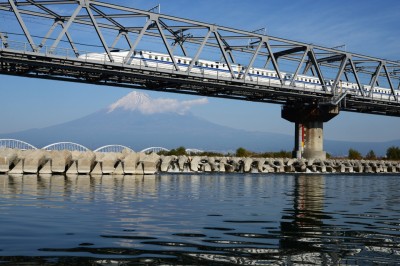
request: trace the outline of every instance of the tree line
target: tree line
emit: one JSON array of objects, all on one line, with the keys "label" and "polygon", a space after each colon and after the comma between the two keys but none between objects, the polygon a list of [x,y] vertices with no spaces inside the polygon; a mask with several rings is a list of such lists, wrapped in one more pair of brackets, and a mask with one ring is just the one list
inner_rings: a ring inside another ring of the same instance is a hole
[{"label": "tree line", "polygon": [[400,148],[398,147],[392,146],[387,149],[385,158],[378,158],[373,150],[371,150],[363,157],[360,152],[354,149],[349,149],[348,156],[349,159],[353,159],[358,160],[362,159],[373,160],[379,159],[396,160],[400,160]]}]

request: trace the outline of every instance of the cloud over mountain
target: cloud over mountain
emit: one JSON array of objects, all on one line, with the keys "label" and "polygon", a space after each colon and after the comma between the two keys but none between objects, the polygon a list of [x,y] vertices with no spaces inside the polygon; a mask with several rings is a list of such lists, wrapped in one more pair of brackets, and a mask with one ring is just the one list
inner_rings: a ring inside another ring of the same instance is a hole
[{"label": "cloud over mountain", "polygon": [[108,113],[112,112],[117,109],[121,108],[128,111],[139,111],[143,114],[148,115],[160,113],[176,113],[182,115],[186,114],[193,106],[207,104],[208,102],[207,98],[202,98],[194,100],[180,101],[175,99],[165,98],[161,98],[153,99],[147,94],[139,92],[133,91],[108,107]]}]

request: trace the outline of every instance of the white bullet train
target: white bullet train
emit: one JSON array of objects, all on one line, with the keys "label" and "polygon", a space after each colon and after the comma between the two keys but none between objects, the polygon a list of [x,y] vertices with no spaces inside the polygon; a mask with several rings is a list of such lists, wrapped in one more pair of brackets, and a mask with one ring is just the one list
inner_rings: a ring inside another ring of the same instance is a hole
[{"label": "white bullet train", "polygon": [[[168,54],[146,51],[135,51],[131,57],[130,65],[140,65],[152,68],[165,69],[174,69],[173,62]],[[212,77],[232,77],[228,67],[225,63],[200,59],[194,63],[191,73],[203,74]],[[255,81],[259,83],[274,84],[280,85],[280,79],[275,71],[261,68],[252,68],[249,69],[246,80]],[[313,90],[323,90],[318,78],[304,75],[298,75],[295,81],[295,86],[301,88]],[[383,99],[393,99],[391,89],[379,87],[373,87],[372,98]],[[341,81],[338,85],[339,90],[346,91],[351,94],[356,95],[361,95],[357,84],[345,81]],[[105,53],[90,53],[79,55],[79,59],[99,61],[110,61],[108,57]],[[189,57],[175,56],[176,63],[181,71],[187,71],[193,59]],[[111,54],[115,63],[123,63],[129,52],[125,51],[113,50]],[[240,78],[246,71],[246,66],[238,64],[230,64],[235,75]],[[282,77],[285,85],[290,85],[293,74],[281,72]],[[328,91],[330,91],[334,80],[325,80]],[[363,88],[368,96],[372,87],[364,84]],[[396,90],[396,95],[400,97],[400,92]]]}]

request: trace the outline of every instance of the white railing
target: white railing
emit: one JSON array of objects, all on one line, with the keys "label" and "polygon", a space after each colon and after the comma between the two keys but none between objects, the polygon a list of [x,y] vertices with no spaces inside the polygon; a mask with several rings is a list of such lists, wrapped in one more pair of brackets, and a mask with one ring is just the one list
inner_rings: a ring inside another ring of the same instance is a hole
[{"label": "white railing", "polygon": [[34,146],[26,142],[18,140],[12,139],[0,139],[0,149],[3,148],[7,148],[23,150],[35,150],[38,149]]},{"label": "white railing", "polygon": [[76,143],[70,142],[61,142],[57,143],[51,144],[42,148],[43,150],[54,151],[68,150],[69,151],[75,151],[84,152],[89,151],[91,150],[82,145]]},{"label": "white railing", "polygon": [[164,151],[168,152],[171,150],[161,147],[151,147],[144,149],[140,152],[147,153],[159,153],[157,152]]},{"label": "white railing", "polygon": [[125,150],[129,152],[133,152],[134,151],[130,148],[122,145],[108,145],[101,147],[93,151],[96,152],[101,152],[106,153],[111,152],[120,153]]}]

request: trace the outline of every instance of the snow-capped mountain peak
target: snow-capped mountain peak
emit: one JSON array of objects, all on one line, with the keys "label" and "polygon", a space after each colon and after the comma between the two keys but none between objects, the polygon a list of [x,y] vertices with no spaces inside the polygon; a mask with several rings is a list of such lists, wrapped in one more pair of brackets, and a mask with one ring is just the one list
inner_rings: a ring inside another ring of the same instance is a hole
[{"label": "snow-capped mountain peak", "polygon": [[139,111],[143,114],[148,114],[165,113],[169,112],[172,113],[184,114],[188,112],[192,106],[199,105],[207,104],[208,102],[207,98],[200,98],[195,100],[179,101],[175,99],[165,98],[161,98],[153,99],[147,94],[141,92],[133,91],[109,106],[108,109],[108,113],[112,112],[117,109],[121,108],[125,110],[132,111]]}]

